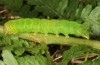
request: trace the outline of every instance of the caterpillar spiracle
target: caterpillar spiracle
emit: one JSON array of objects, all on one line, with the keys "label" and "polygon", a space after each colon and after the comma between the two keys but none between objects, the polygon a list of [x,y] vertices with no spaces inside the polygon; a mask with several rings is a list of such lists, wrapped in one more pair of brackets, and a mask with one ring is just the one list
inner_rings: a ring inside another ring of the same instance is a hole
[{"label": "caterpillar spiracle", "polygon": [[27,32],[41,33],[48,34],[49,33],[56,34],[57,35],[62,34],[66,36],[70,34],[77,36],[80,36],[84,38],[89,39],[89,33],[85,27],[78,23],[73,21],[64,20],[60,20],[52,19],[53,20],[44,19],[32,18],[34,19],[28,18],[20,18],[22,19],[11,20],[5,23],[4,26],[4,31],[6,34],[21,33],[29,33]]}]

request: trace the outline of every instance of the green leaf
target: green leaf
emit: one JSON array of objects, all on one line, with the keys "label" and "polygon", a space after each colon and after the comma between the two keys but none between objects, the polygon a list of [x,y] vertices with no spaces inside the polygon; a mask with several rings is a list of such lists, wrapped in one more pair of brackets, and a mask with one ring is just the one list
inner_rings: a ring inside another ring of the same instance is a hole
[{"label": "green leaf", "polygon": [[[100,36],[100,6],[98,6],[93,9],[90,14],[87,18],[85,18],[85,21],[90,22],[91,26],[90,26],[90,29],[91,29],[91,35],[94,35],[94,36]],[[85,16],[84,16],[85,17]]]},{"label": "green leaf", "polygon": [[26,50],[32,54],[44,54],[46,52],[44,51],[45,49],[43,46],[43,44],[37,44],[39,45],[34,45],[36,46],[31,45],[27,47],[25,47]]},{"label": "green leaf", "polygon": [[92,9],[92,5],[88,5],[84,8],[83,9],[81,14],[81,18],[85,19],[84,18],[86,19],[89,15]]},{"label": "green leaf", "polygon": [[30,64],[28,65],[42,65],[40,64],[39,63],[35,58],[34,56],[26,56],[24,57],[25,61],[26,61]]},{"label": "green leaf", "polygon": [[16,57],[17,60],[19,65],[29,65],[29,63],[23,58],[25,57]]},{"label": "green leaf", "polygon": [[[36,5],[37,6],[33,9],[36,10],[39,12],[42,12],[44,14],[42,15],[54,17],[55,16],[63,18],[64,14],[65,16],[64,12],[66,9],[68,4],[68,0],[28,0],[28,4],[32,5]],[[62,6],[62,4],[63,4],[63,5]]]},{"label": "green leaf", "polygon": [[92,21],[90,22],[94,21],[95,22],[96,21],[97,23],[100,18],[100,6],[98,6],[94,9],[93,9],[89,16],[89,17]]},{"label": "green leaf", "polygon": [[14,48],[13,52],[14,50],[14,52],[17,56],[21,55],[25,52],[25,48],[23,47],[16,47],[18,48]]},{"label": "green leaf", "polygon": [[38,61],[40,65],[49,65],[47,59],[43,56],[39,54],[38,54],[36,55],[35,56],[36,60]]},{"label": "green leaf", "polygon": [[5,65],[5,64],[1,59],[0,61],[0,65]]},{"label": "green leaf", "polygon": [[22,6],[19,12],[16,12],[16,16],[18,13],[19,15],[24,17],[28,17],[28,15],[27,15],[30,11],[30,6],[28,5],[23,5],[23,8]]},{"label": "green leaf", "polygon": [[57,10],[60,14],[64,15],[64,11],[67,9],[68,1],[69,0],[61,0],[59,3]]},{"label": "green leaf", "polygon": [[97,4],[98,4],[99,7],[100,5],[100,1],[98,0]]},{"label": "green leaf", "polygon": [[98,38],[100,35],[100,6],[96,6],[92,11],[92,7],[93,9],[92,5],[88,5],[84,8],[83,9],[81,16],[81,19],[84,21],[89,23],[90,25],[90,29],[89,32],[90,30],[90,35],[93,37],[97,36]]},{"label": "green leaf", "polygon": [[79,4],[79,0],[69,0],[69,5],[66,10],[65,14],[66,14],[67,19],[73,20],[75,16],[75,14]]},{"label": "green leaf", "polygon": [[72,46],[69,50],[64,51],[63,55],[63,59],[61,63],[63,65],[67,65],[69,61],[73,58],[81,56],[85,56],[87,52],[90,52],[91,50],[91,48],[85,45],[74,45],[76,46]]},{"label": "green leaf", "polygon": [[2,54],[3,60],[6,65],[18,65],[17,61],[11,52],[12,51],[4,50],[3,49]]},{"label": "green leaf", "polygon": [[12,51],[13,50],[13,46],[11,45],[7,45],[3,47],[2,50],[7,50]]},{"label": "green leaf", "polygon": [[22,39],[17,39],[19,40],[12,40],[12,46],[15,47],[22,47],[24,42],[23,41]]},{"label": "green leaf", "polygon": [[3,36],[3,38],[2,42],[6,45],[11,45],[11,38],[8,36]]},{"label": "green leaf", "polygon": [[41,55],[37,54],[39,55],[31,56],[27,55],[22,57],[16,57],[17,61],[18,61],[19,65],[47,65],[48,63],[46,58]]},{"label": "green leaf", "polygon": [[20,9],[20,8],[22,5],[23,0],[1,0],[2,4],[4,4],[4,6],[8,9],[10,9],[13,10],[11,9],[16,10]]},{"label": "green leaf", "polygon": [[79,6],[77,10],[76,11],[75,15],[76,19],[78,19],[79,21],[82,11],[84,6],[81,4],[79,4]]}]

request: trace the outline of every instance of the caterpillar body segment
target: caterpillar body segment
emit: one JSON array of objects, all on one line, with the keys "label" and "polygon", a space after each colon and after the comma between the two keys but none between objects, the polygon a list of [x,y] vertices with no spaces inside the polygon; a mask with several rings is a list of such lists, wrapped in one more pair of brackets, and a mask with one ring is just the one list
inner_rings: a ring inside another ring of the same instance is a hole
[{"label": "caterpillar body segment", "polygon": [[82,26],[82,24],[77,23],[77,22],[65,20],[58,20],[54,19],[50,20],[46,19],[42,19],[32,18],[34,19],[28,18],[20,18],[22,19],[11,20],[4,24],[4,31],[6,34],[21,33],[31,32],[38,33],[42,33],[46,34],[50,33],[54,34],[59,35],[60,33],[66,35],[64,36],[71,34],[77,36],[79,36],[89,39],[89,33],[86,28]]}]

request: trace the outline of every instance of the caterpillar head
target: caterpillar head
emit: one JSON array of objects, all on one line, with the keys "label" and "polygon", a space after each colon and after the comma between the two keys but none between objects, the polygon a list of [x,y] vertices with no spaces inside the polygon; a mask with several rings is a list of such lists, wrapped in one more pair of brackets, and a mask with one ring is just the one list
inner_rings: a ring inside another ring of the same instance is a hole
[{"label": "caterpillar head", "polygon": [[84,38],[89,39],[89,32],[87,30],[83,30],[81,27],[81,29],[77,31],[77,36],[82,36]]},{"label": "caterpillar head", "polygon": [[90,26],[90,22],[84,22],[82,25],[82,27],[84,31],[83,32],[83,36],[88,39],[89,39],[89,34]]},{"label": "caterpillar head", "polygon": [[85,32],[87,33],[85,33],[81,36],[85,38],[88,39],[89,39],[89,33]]}]

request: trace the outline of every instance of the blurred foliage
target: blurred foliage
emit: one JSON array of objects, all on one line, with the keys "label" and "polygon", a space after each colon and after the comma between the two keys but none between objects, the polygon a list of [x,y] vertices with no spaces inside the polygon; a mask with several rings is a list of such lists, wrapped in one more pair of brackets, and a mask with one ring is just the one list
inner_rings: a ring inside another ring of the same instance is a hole
[{"label": "blurred foliage", "polygon": [[[98,0],[0,0],[0,6],[3,7],[9,11],[13,16],[17,16],[29,18],[37,17],[38,18],[45,18],[49,16],[51,18],[57,18],[62,19],[75,20],[77,22],[81,23],[81,24],[86,22],[87,23],[86,25],[90,24],[90,35],[94,37],[96,37],[94,36],[100,37],[100,1]],[[46,65],[48,64],[47,57],[46,57],[42,54],[45,54],[45,48],[40,44],[35,44],[35,42],[25,41],[27,40],[19,39],[19,38],[12,35],[4,36],[6,35],[0,35],[0,65],[8,65],[12,62],[16,63],[12,65],[16,65]],[[73,58],[80,56],[85,56],[86,54],[86,52],[94,52],[98,54],[100,54],[99,50],[95,50],[87,46],[81,45],[77,45],[79,46],[74,46],[69,49],[65,51],[64,50],[63,56],[63,60],[59,63],[56,64],[59,65],[64,65],[68,64],[69,61]],[[100,58],[99,58],[94,61],[87,60],[87,61],[78,65],[99,65]],[[0,20],[2,19],[2,15],[0,12]]]},{"label": "blurred foliage", "polygon": [[99,60],[100,62],[100,58],[99,58],[94,61],[88,61],[82,64],[77,64],[80,65],[99,65],[100,64]]},{"label": "blurred foliage", "polygon": [[100,29],[99,31],[100,27],[100,11],[99,13],[100,9],[100,6],[95,7],[92,11],[92,7],[93,9],[92,5],[87,5],[85,8],[84,7],[81,15],[81,19],[82,17],[83,21],[91,23],[90,24],[90,31],[91,35],[96,36],[100,36]]},{"label": "blurred foliage", "polygon": [[100,11],[99,13],[100,7],[100,1],[98,0],[45,0],[47,1],[43,0],[6,0],[8,1],[4,0],[0,0],[0,5],[9,10],[11,14],[15,16],[26,17],[32,17],[30,18],[36,17],[41,18],[45,18],[49,16],[51,18],[58,18],[62,19],[75,20],[78,22],[82,23],[83,22],[89,22],[91,24],[90,29],[90,33],[92,37],[96,36],[99,37],[100,35],[100,30],[99,32],[100,26]]},{"label": "blurred foliage", "polygon": [[47,1],[43,0],[6,0],[8,1],[4,0],[0,0],[0,4],[6,8],[10,10],[13,15],[17,15],[23,17],[36,17],[40,15],[41,16],[42,14],[42,18],[44,16],[56,17],[61,18],[73,19],[75,15],[75,12],[79,6],[80,5],[84,7],[88,4],[95,6],[96,6],[96,2],[98,1],[94,0],[74,0],[76,1],[72,0],[45,0]]},{"label": "blurred foliage", "polygon": [[40,55],[31,55],[33,56],[28,55],[21,57],[14,56],[11,52],[12,51],[7,50],[3,50],[2,53],[3,60],[6,65],[47,65],[48,64],[47,60],[44,56]]},{"label": "blurred foliage", "polygon": [[[4,64],[9,65],[49,65],[51,61],[49,60],[48,59],[47,55],[45,53],[49,53],[46,51],[46,52],[44,51],[47,50],[47,46],[46,48],[45,44],[41,43],[42,44],[38,44],[34,42],[30,42],[23,39],[21,39],[13,35],[6,35],[6,36],[2,34],[0,34],[0,52],[1,50],[0,55],[0,59],[1,65],[6,65]],[[83,56],[86,56],[87,53],[95,53],[99,55],[100,53],[100,51],[96,49],[94,49],[88,46],[84,45],[73,45],[73,46],[68,49],[68,48],[63,51],[65,52],[62,52],[61,56],[62,54],[63,58],[62,61],[58,62],[57,62],[53,65],[67,65],[71,59]],[[100,62],[98,62],[100,58],[98,57],[99,58],[93,61],[92,60],[88,60],[85,62],[81,64],[85,64],[87,65],[91,62],[98,64]]]},{"label": "blurred foliage", "polygon": [[[44,46],[40,44],[36,44],[33,42],[27,42],[26,40],[20,39],[18,37],[11,35],[6,36],[2,34],[0,34],[0,51],[3,51],[1,52],[0,53],[0,59],[1,65],[5,64],[8,65],[25,65],[23,64],[28,65],[47,65],[48,63],[47,58],[44,56],[43,55],[45,52],[45,47]],[[1,59],[2,58],[4,59]]]},{"label": "blurred foliage", "polygon": [[[59,63],[63,65],[67,65],[73,59],[83,56],[86,57],[86,56],[88,53],[92,53],[94,52],[100,54],[100,52],[97,51],[97,49],[94,50],[94,49],[92,49],[91,47],[85,45],[76,45],[71,47],[69,50],[64,51],[64,53],[63,53],[63,59],[62,62]],[[92,62],[92,60],[88,60],[82,63],[83,65],[90,65],[88,64],[88,61],[89,63]],[[96,61],[99,60],[100,61],[100,58],[99,58],[93,61],[93,63],[97,63],[97,65],[99,65],[99,62]],[[91,63],[91,65],[95,65]],[[84,59],[84,60],[86,60]],[[91,61],[89,62],[89,61]],[[86,63],[87,63],[87,64]],[[81,64],[80,64],[81,65]]]},{"label": "blurred foliage", "polygon": [[17,37],[13,35],[6,35],[6,36],[2,34],[1,36],[0,34],[0,47],[1,49],[0,50],[6,50],[13,51],[14,54],[18,56],[22,55],[27,49],[27,52],[29,52],[29,54],[39,54],[37,53],[41,54],[44,54],[45,46],[44,48],[42,44],[37,44],[34,42],[27,42],[26,40],[20,39]]}]

